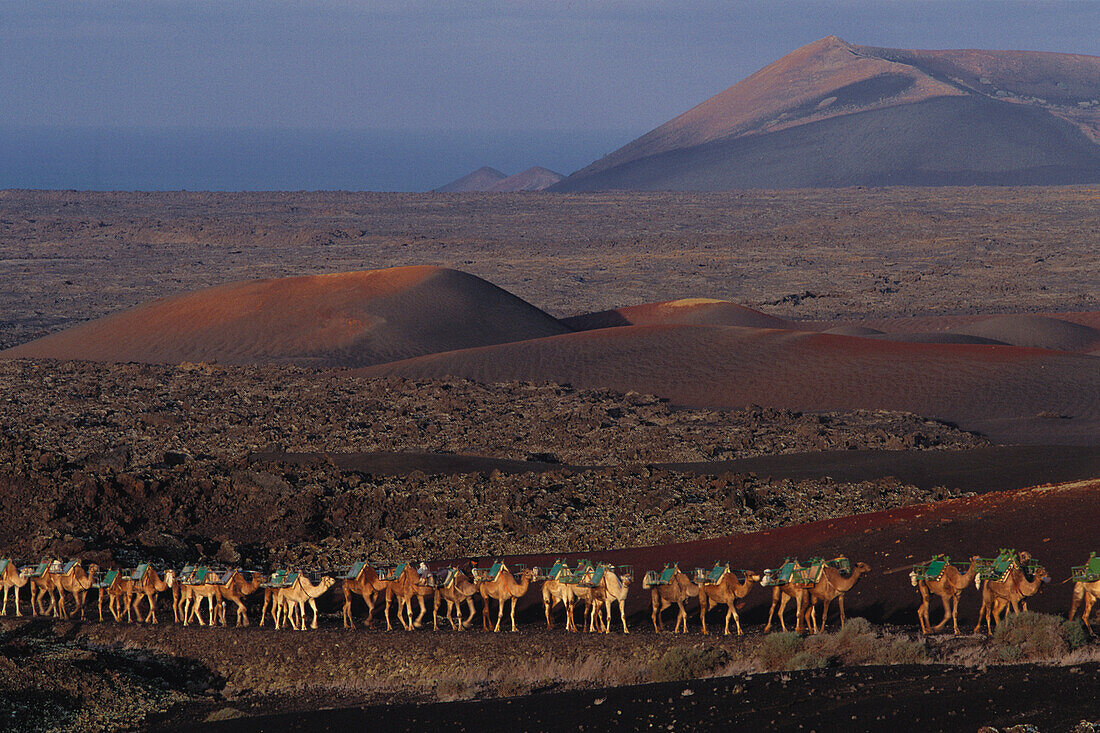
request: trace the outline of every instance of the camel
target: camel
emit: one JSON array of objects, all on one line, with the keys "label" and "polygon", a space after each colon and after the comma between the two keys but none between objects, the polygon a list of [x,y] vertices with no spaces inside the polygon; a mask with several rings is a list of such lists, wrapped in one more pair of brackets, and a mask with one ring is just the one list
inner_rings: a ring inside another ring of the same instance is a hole
[{"label": "camel", "polygon": [[[174,579],[174,570],[168,570],[163,581],[153,567],[147,566],[141,576],[140,580],[134,582],[134,590],[133,611],[138,617],[139,622],[158,624],[156,616],[156,606],[157,594],[169,590],[172,586],[167,582],[170,576]],[[139,606],[142,599],[147,600],[149,607],[148,612],[144,618],[140,615]]]},{"label": "camel", "polygon": [[196,583],[180,583],[180,595],[181,615],[183,619],[183,625],[187,626],[192,620],[197,621],[200,626],[208,625],[201,616],[202,601],[207,600],[209,625],[214,626],[217,618],[216,605],[220,603],[219,586],[216,576],[210,574],[204,582]]},{"label": "camel", "polygon": [[59,601],[57,606],[59,618],[65,619],[69,618],[65,597],[66,593],[72,594],[74,602],[74,614],[79,611],[81,620],[84,620],[86,592],[94,585],[94,577],[99,567],[91,563],[86,570],[77,562],[67,574],[50,573]]},{"label": "camel", "polygon": [[100,616],[102,621],[102,604],[104,597],[109,599],[108,607],[116,622],[120,622],[124,612],[128,623],[132,621],[131,605],[135,590],[135,584],[129,575],[120,571],[114,577],[110,584],[100,588],[98,601]]},{"label": "camel", "polygon": [[7,615],[6,611],[9,593],[9,589],[14,591],[16,616],[22,616],[19,604],[19,595],[20,589],[29,583],[29,578],[22,575],[15,563],[9,560],[0,560],[0,585],[3,589],[3,604],[0,615]]},{"label": "camel", "polygon": [[580,600],[584,605],[583,624],[587,632],[604,631],[608,628],[602,613],[605,600],[605,593],[603,587],[574,584],[571,589],[572,600],[567,609],[569,620],[574,630],[576,630],[575,620],[573,620],[576,603]]},{"label": "camel", "polygon": [[228,582],[219,584],[216,589],[219,600],[219,613],[222,625],[226,626],[225,611],[225,605],[227,601],[236,604],[236,627],[249,626],[249,621],[245,604],[244,598],[262,587],[265,579],[264,574],[252,571],[250,580],[246,580],[245,574],[236,569],[230,577]]},{"label": "camel", "polygon": [[[335,584],[335,579],[324,575],[315,586],[304,574],[299,576],[290,587],[276,589],[274,608],[275,629],[281,628],[289,623],[295,630],[305,630],[306,626],[305,608],[307,604],[313,609],[311,629],[318,629],[318,609],[315,601]],[[294,609],[297,609],[297,619],[295,619]]]},{"label": "camel", "polygon": [[518,581],[509,569],[502,565],[495,579],[485,581],[479,584],[478,590],[483,602],[482,616],[484,629],[489,630],[489,599],[496,599],[499,604],[498,618],[493,631],[499,632],[503,617],[505,605],[511,600],[511,616],[512,632],[518,631],[515,621],[515,611],[518,600],[527,593],[533,576],[532,570],[528,568],[523,570]]},{"label": "camel", "polygon": [[[980,556],[973,556],[966,572],[962,573],[950,563],[946,564],[937,580],[913,577],[923,600],[917,611],[922,633],[927,634],[940,630],[951,620],[953,624],[954,634],[959,635],[958,620],[958,603],[962,592],[975,578],[979,568]],[[932,595],[940,596],[944,610],[944,617],[939,624],[932,626],[930,620],[930,599]]]},{"label": "camel", "polygon": [[[452,630],[461,630],[469,628],[476,612],[474,596],[478,594],[478,588],[465,573],[455,568],[453,576],[448,584],[438,587],[436,591],[433,602],[433,630],[437,630],[437,614],[441,603],[446,602],[446,618],[451,624]],[[466,619],[462,619],[461,608],[463,603],[468,604],[469,615]],[[452,620],[452,611],[455,616]]]},{"label": "camel", "polygon": [[606,567],[600,582],[600,587],[606,619],[604,626],[604,633],[609,633],[611,624],[612,608],[614,604],[618,602],[624,635],[629,633],[625,617],[625,602],[632,579],[628,571],[623,572],[621,576],[611,567]]},{"label": "camel", "polygon": [[[780,570],[786,568],[788,564],[793,563],[795,571],[787,582],[773,586],[772,601],[764,631],[768,633],[772,625],[772,620],[778,605],[778,616],[783,632],[787,631],[784,616],[786,606],[792,599],[795,603],[795,615],[796,619],[795,632],[800,634],[807,610],[813,616],[813,610],[809,590],[817,581],[801,582],[797,579],[821,578],[823,566],[827,564],[820,559],[815,559],[808,565],[800,565],[797,560],[788,560]],[[766,571],[765,576],[779,571]]]},{"label": "camel", "polygon": [[[1045,569],[1040,567],[1035,570],[1033,578],[1029,581],[1022,569],[1015,567],[1008,571],[1008,575],[1003,581],[995,580],[988,580],[982,583],[982,603],[979,613],[979,619],[973,633],[977,634],[984,620],[989,634],[993,634],[993,629],[1000,624],[1002,612],[1006,614],[1010,607],[1014,614],[1020,612],[1021,602],[1037,593],[1043,583],[1051,580]],[[1026,601],[1022,609],[1026,611]]]},{"label": "camel", "polygon": [[[423,583],[427,576],[427,567],[422,564],[423,577],[409,562],[403,566],[400,576],[391,584],[390,589],[387,593],[387,603],[391,593],[397,600],[397,614],[398,620],[407,631],[422,627],[422,621],[427,611],[427,604],[425,599],[433,596],[435,592],[434,586]],[[418,599],[420,607],[420,613],[414,621],[412,614],[412,598]]]},{"label": "camel", "polygon": [[545,614],[548,629],[553,629],[552,613],[553,609],[558,603],[562,604],[565,610],[565,622],[567,631],[576,631],[575,623],[572,612],[573,604],[575,603],[574,586],[554,578],[549,578],[542,584],[542,595]]},{"label": "camel", "polygon": [[1078,607],[1083,603],[1082,619],[1089,632],[1094,633],[1089,621],[1095,602],[1100,599],[1100,580],[1095,581],[1078,581],[1074,583],[1069,619],[1072,621],[1076,614]]},{"label": "camel", "polygon": [[725,619],[724,635],[730,635],[729,623],[732,616],[735,623],[738,636],[743,634],[736,608],[736,602],[745,597],[752,588],[753,584],[760,581],[761,576],[750,571],[746,571],[744,582],[739,582],[733,572],[726,572],[717,584],[705,584],[700,586],[699,592],[700,614],[703,635],[707,635],[706,614],[710,607],[724,604],[728,607]]},{"label": "camel", "polygon": [[[859,561],[853,569],[850,575],[845,577],[836,568],[826,565],[822,568],[821,576],[808,593],[809,607],[803,610],[811,617],[808,626],[815,634],[821,632],[825,627],[828,608],[833,599],[837,599],[838,603],[842,629],[845,622],[844,596],[852,588],[862,575],[870,572],[871,568],[865,563]],[[822,601],[822,615],[819,627],[814,616],[814,604],[818,601]]]},{"label": "camel", "polygon": [[[381,579],[373,567],[365,566],[356,578],[342,578],[342,589],[344,596],[343,616],[345,628],[353,628],[354,624],[352,616],[352,598],[356,595],[360,595],[366,604],[368,609],[364,627],[369,628],[373,625],[373,614],[378,594],[384,594],[385,601],[384,612],[388,631],[392,631],[393,627],[390,620],[389,608],[393,597],[391,587],[394,581]],[[267,602],[265,597],[265,608]],[[263,621],[261,616],[261,626]]]},{"label": "camel", "polygon": [[648,578],[643,581],[643,588],[651,590],[652,619],[655,632],[659,632],[664,628],[661,616],[662,611],[674,604],[678,606],[679,611],[673,633],[679,633],[682,627],[683,633],[687,633],[687,614],[684,604],[687,599],[699,596],[699,587],[685,574],[677,568],[667,584],[657,585],[651,585]]},{"label": "camel", "polygon": [[[25,568],[20,571],[26,574],[30,587],[30,599],[32,615],[50,615],[55,613],[56,605],[53,580],[51,576],[52,569],[61,563],[55,562],[43,563],[36,567]],[[48,608],[42,609],[42,599],[44,595],[49,595],[50,603]],[[40,571],[37,575],[29,574],[36,571]]]}]

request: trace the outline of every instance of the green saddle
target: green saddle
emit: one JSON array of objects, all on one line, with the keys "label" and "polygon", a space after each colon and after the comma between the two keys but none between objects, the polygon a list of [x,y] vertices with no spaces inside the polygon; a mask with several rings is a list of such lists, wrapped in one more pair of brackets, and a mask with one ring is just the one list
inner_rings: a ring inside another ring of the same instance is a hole
[{"label": "green saddle", "polygon": [[1075,582],[1082,582],[1091,583],[1100,580],[1100,557],[1097,557],[1096,553],[1092,552],[1084,565],[1073,567],[1071,573],[1071,580]]},{"label": "green saddle", "polygon": [[355,580],[360,577],[367,565],[367,562],[360,561],[351,565],[343,577],[345,580]]}]

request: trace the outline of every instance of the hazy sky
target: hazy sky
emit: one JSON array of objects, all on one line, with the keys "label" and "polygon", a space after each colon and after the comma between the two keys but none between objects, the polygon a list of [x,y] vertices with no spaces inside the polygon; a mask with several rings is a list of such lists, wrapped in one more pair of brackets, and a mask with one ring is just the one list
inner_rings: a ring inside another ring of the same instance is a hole
[{"label": "hazy sky", "polygon": [[867,45],[932,48],[1020,48],[1100,55],[1100,1],[1007,2],[852,0],[832,2],[645,0],[465,2],[458,0],[380,2],[185,0],[100,1],[0,0],[0,126],[46,125],[322,128],[596,130],[649,130],[796,47],[831,33]]}]

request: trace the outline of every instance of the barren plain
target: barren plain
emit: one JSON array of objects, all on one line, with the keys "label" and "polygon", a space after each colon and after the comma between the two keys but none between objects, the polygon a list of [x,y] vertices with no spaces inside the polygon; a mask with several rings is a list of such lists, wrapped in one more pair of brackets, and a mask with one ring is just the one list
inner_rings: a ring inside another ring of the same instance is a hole
[{"label": "barren plain", "polygon": [[[829,706],[870,729],[919,713],[925,690],[949,686],[952,700],[983,699],[941,730],[1028,721],[1067,731],[1089,708],[1033,700],[1060,689],[1095,700],[1097,648],[1078,624],[1063,624],[1070,587],[1054,584],[1036,597],[1021,629],[991,638],[919,636],[908,567],[938,551],[959,558],[1015,545],[1046,561],[1056,581],[1095,548],[1086,518],[1097,514],[1100,290],[1100,186],[1048,188],[884,189],[609,194],[127,193],[0,191],[0,351],[132,307],[129,314],[44,342],[59,348],[104,348],[97,360],[0,358],[0,556],[77,558],[106,567],[203,563],[261,569],[290,565],[336,574],[354,560],[448,562],[506,557],[531,564],[582,556],[634,565],[638,576],[627,605],[631,636],[546,632],[536,590],[520,606],[521,634],[340,629],[340,588],[322,598],[320,632],[137,626],[104,621],[4,620],[0,626],[0,704],[22,730],[242,726],[241,715],[257,730],[315,724],[319,729],[368,720],[396,729],[490,714],[501,725],[538,726],[555,705],[578,706],[567,724],[618,719],[645,728],[661,708],[670,720],[702,727],[731,723],[844,730],[836,718],[786,716],[774,699],[829,688],[839,699]],[[757,588],[740,607],[746,638],[698,637],[698,605],[690,603],[691,635],[654,635],[640,575],[666,562],[764,569],[785,557],[841,554],[873,566],[849,601],[850,631],[811,637],[760,634],[770,594]],[[759,405],[803,384],[803,403],[822,394],[855,394],[875,405],[867,409]],[[286,282],[225,283],[412,266],[363,296],[376,273],[308,279],[309,309]],[[165,317],[152,343],[125,318],[167,312],[203,315],[192,332]],[[185,333],[234,357],[182,359]],[[585,344],[631,341],[612,370],[606,353],[584,356]],[[781,345],[757,358],[762,381],[749,384],[742,367],[761,343]],[[965,592],[962,623],[976,623],[978,594]],[[286,354],[299,336],[328,350]],[[509,697],[425,707],[392,704]],[[143,357],[110,359],[120,342]],[[184,294],[216,285],[220,300]]]},{"label": "barren plain", "polygon": [[798,320],[969,313],[1099,311],[1100,186],[1002,188],[912,188],[564,195],[534,194],[193,193],[0,192],[0,346],[9,346],[152,299],[235,281],[425,264],[450,267],[474,274],[559,317],[684,297],[720,298]]}]

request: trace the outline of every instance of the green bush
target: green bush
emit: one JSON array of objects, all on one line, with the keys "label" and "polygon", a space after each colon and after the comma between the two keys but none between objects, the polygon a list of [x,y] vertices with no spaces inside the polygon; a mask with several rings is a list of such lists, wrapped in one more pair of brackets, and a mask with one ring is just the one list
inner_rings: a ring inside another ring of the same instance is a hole
[{"label": "green bush", "polygon": [[766,635],[756,652],[757,659],[765,669],[772,670],[788,669],[794,657],[803,649],[804,641],[802,636],[795,632],[783,632]]},{"label": "green bush", "polygon": [[1061,629],[1062,636],[1070,650],[1074,650],[1085,646],[1089,641],[1089,637],[1084,623],[1079,619],[1062,622]]},{"label": "green bush", "polygon": [[1040,613],[1026,612],[1015,615],[1010,614],[995,630],[992,641],[1002,660],[1014,662],[1056,658],[1066,654],[1070,646],[1063,632],[1064,623],[1060,617]]},{"label": "green bush", "polygon": [[724,650],[712,647],[679,647],[666,650],[662,656],[650,663],[650,676],[655,681],[674,681],[700,678],[705,676],[727,661],[727,655]]}]

